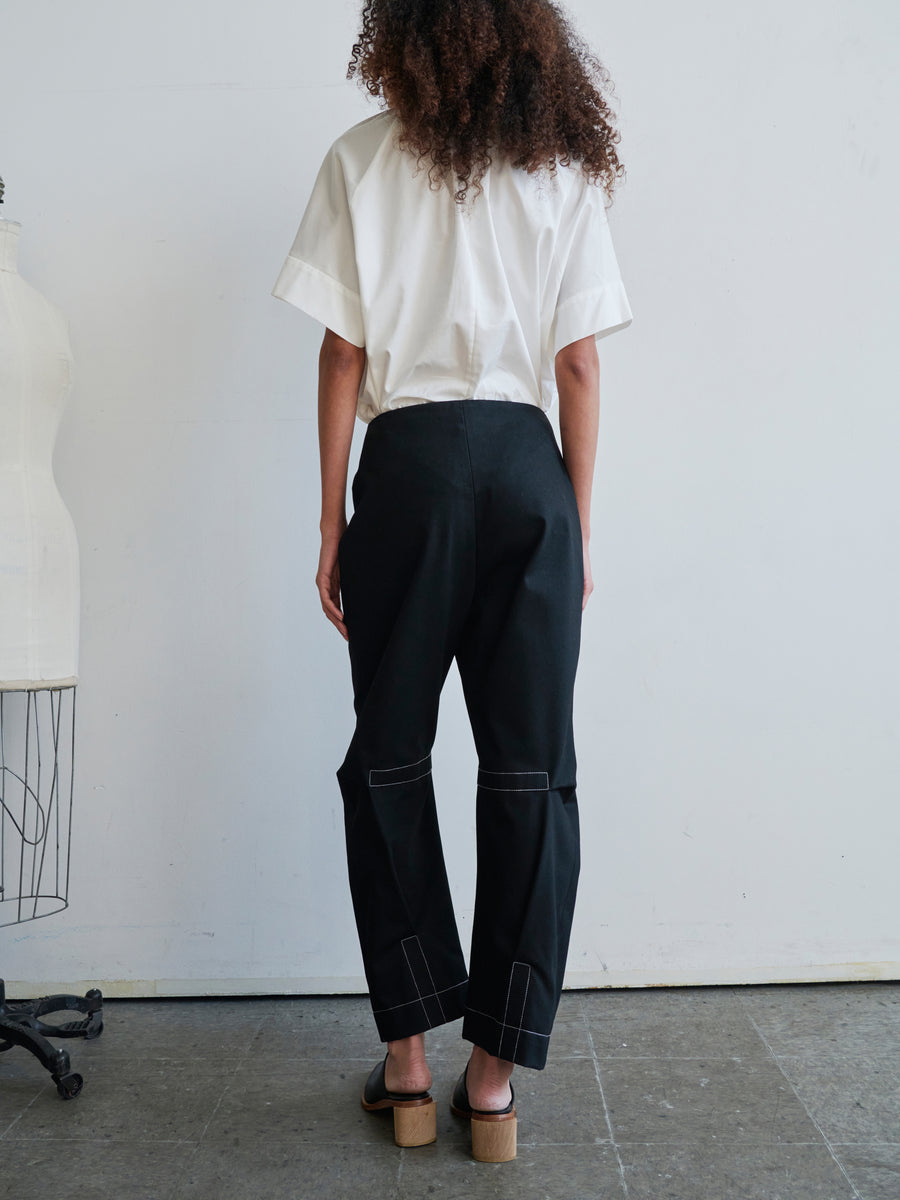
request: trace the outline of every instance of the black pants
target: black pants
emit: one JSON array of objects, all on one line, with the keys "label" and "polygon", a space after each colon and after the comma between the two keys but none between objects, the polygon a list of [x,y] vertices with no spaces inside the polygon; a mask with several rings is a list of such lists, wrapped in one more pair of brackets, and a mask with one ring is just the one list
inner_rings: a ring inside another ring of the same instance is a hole
[{"label": "black pants", "polygon": [[[348,636],[357,728],[337,774],[344,805],[349,882],[374,1017],[382,1042],[409,1036],[463,1016],[462,1036],[495,1056],[538,1069],[544,1068],[564,974],[580,865],[572,704],[580,642],[583,569],[581,530],[575,494],[548,417],[534,405],[500,400],[424,402],[380,414],[368,424],[352,489],[354,510],[339,547],[342,601]],[[469,970],[463,956],[451,901],[436,813],[431,770],[440,692],[455,655],[478,756],[476,807],[477,879]]]}]

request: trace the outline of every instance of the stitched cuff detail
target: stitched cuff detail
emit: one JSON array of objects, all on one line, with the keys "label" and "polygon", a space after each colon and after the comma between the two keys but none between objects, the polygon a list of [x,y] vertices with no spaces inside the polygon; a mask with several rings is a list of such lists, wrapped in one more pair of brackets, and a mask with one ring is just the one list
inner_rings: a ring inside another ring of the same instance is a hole
[{"label": "stitched cuff detail", "polygon": [[524,1024],[525,1006],[532,970],[530,964],[515,961],[511,969],[503,1023],[498,1043],[497,1057],[507,1058],[515,1062],[515,1055],[518,1048],[519,1034]]},{"label": "stitched cuff detail", "polygon": [[418,936],[413,935],[402,940],[401,944],[412,979],[426,1016],[432,1024],[444,1023],[446,1019],[439,993],[435,988],[434,981]]}]

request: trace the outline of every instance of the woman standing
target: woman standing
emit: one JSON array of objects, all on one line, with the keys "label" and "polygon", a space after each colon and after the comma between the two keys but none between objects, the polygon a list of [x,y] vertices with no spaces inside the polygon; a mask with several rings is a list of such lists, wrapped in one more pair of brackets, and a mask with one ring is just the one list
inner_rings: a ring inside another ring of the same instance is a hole
[{"label": "woman standing", "polygon": [[[583,608],[593,587],[589,557],[590,501],[598,428],[598,338],[628,326],[632,318],[607,225],[605,201],[623,173],[603,86],[609,77],[550,0],[369,0],[348,70],[388,107],[345,132],[329,149],[274,291],[327,326],[319,360],[319,430],[322,482],[321,549],[316,580],[325,614],[348,641],[357,728],[337,775],[343,799],[349,880],[374,1019],[388,1054],[371,1072],[361,1097],[365,1109],[392,1108],[398,1145],[424,1144],[435,1138],[435,1112],[423,1032],[459,1018],[473,1053],[452,1094],[451,1111],[470,1120],[475,1158],[503,1162],[517,1153],[512,1065],[543,1069],[563,981],[580,864],[572,704]],[[430,763],[441,688],[455,656],[477,750],[477,883],[469,968],[459,944],[436,815]],[[350,444],[356,416],[367,424],[347,524],[345,504]],[[546,414],[558,394],[562,451]]]}]

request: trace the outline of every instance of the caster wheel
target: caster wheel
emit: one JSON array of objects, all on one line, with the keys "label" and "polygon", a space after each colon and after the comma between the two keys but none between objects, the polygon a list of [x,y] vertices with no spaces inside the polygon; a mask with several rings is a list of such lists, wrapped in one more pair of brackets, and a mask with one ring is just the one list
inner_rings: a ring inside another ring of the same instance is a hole
[{"label": "caster wheel", "polygon": [[66,1100],[74,1098],[80,1093],[83,1087],[83,1078],[80,1074],[74,1073],[69,1074],[57,1077],[56,1080],[57,1089],[60,1097]]}]

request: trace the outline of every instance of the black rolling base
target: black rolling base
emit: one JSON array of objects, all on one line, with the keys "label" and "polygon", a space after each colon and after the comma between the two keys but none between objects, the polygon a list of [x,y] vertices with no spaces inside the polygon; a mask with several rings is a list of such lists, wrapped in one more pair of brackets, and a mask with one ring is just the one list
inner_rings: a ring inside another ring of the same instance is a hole
[{"label": "black rolling base", "polygon": [[[45,1037],[83,1037],[89,1040],[98,1037],[102,1031],[102,993],[97,989],[90,989],[83,998],[72,995],[55,995],[32,1000],[6,1001],[4,980],[0,979],[0,1053],[18,1045],[30,1051],[51,1074],[62,1099],[71,1099],[79,1094],[83,1086],[83,1076],[72,1072],[68,1053],[53,1046]],[[40,1016],[63,1010],[70,1010],[88,1014],[85,1019],[56,1025],[42,1022]]]}]

